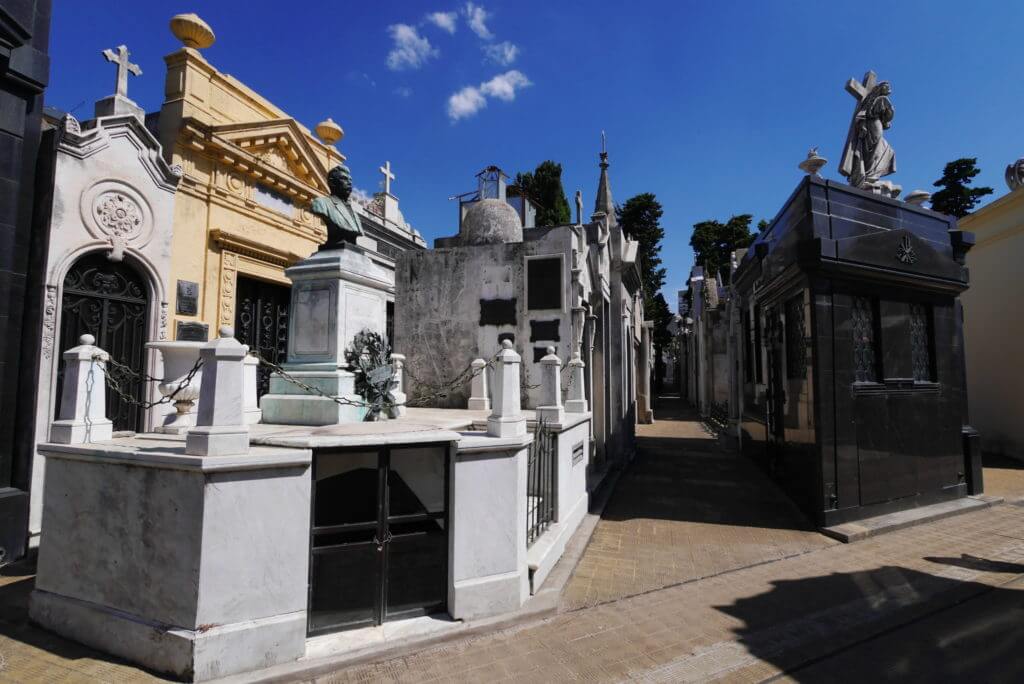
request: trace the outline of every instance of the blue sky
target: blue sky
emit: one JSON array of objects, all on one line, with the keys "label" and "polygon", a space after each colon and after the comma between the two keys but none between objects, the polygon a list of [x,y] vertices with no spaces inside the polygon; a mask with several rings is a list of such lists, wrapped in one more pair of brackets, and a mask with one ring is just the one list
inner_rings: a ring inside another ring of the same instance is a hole
[{"label": "blue sky", "polygon": [[930,190],[947,160],[976,155],[983,173],[977,180],[1004,195],[1004,166],[1024,154],[1024,100],[1017,49],[1024,20],[1024,2],[893,2],[881,3],[765,2],[460,2],[199,2],[89,3],[55,0],[51,38],[51,79],[46,102],[89,119],[94,101],[113,92],[114,70],[100,50],[126,43],[144,75],[130,78],[129,95],[150,112],[161,107],[165,70],[162,57],[179,48],[167,25],[174,13],[195,11],[213,27],[218,41],[203,53],[212,64],[243,81],[309,127],[330,115],[347,132],[339,147],[348,158],[357,186],[372,193],[380,187],[378,168],[387,158],[397,176],[393,189],[407,218],[429,239],[455,232],[458,214],[448,197],[474,188],[474,173],[493,162],[512,174],[550,158],[563,163],[566,194],[582,189],[588,213],[597,185],[600,130],[607,130],[613,194],[619,203],[640,192],[654,192],[664,206],[666,295],[672,307],[693,261],[688,242],[693,223],[745,212],[770,219],[802,177],[796,166],[813,144],[829,162],[822,174],[834,179],[853,104],[843,83],[872,69],[893,84],[896,116],[888,137],[896,152],[898,173],[889,178],[905,188]]}]

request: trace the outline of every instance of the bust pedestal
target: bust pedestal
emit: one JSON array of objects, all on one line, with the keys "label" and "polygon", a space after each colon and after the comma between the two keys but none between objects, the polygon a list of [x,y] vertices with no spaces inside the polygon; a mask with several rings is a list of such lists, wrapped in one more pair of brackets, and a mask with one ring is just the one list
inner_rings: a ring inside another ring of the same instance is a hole
[{"label": "bust pedestal", "polygon": [[[362,248],[347,243],[331,249],[320,251],[285,271],[292,282],[288,353],[288,362],[282,366],[290,376],[329,395],[345,397],[356,403],[362,399],[354,393],[354,375],[348,371],[343,353],[356,334],[365,329],[383,334],[385,330],[387,293],[394,288],[393,279],[387,271],[373,262]],[[310,392],[276,373],[270,379],[270,392],[261,399],[263,423],[302,425],[327,425],[361,421],[367,411],[364,407],[340,404],[327,397]]]}]

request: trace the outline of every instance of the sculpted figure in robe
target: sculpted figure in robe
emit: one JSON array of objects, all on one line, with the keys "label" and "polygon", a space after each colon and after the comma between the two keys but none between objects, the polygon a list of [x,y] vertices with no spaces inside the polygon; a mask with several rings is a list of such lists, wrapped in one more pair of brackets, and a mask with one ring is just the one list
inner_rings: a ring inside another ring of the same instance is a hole
[{"label": "sculpted figure in robe", "polygon": [[890,128],[894,115],[894,109],[889,98],[892,91],[890,83],[884,80],[870,90],[860,101],[855,111],[846,142],[839,172],[848,178],[851,185],[862,188],[868,188],[882,177],[892,174],[896,171],[894,151],[883,136],[883,131]]},{"label": "sculpted figure in robe", "polygon": [[323,218],[326,224],[328,233],[327,240],[319,249],[324,250],[335,248],[345,243],[355,244],[356,237],[364,234],[358,217],[349,202],[353,187],[350,171],[345,165],[340,164],[330,170],[327,176],[327,182],[332,195],[315,198],[311,205],[311,210],[314,214]]}]

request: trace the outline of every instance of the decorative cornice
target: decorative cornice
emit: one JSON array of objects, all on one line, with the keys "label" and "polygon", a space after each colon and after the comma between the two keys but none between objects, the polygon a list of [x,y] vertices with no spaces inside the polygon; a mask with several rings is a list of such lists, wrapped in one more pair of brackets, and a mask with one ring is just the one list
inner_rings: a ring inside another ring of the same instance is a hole
[{"label": "decorative cornice", "polygon": [[231,251],[282,267],[287,267],[295,264],[304,259],[307,255],[280,249],[261,241],[220,229],[212,229],[210,234],[212,241],[220,247]]},{"label": "decorative cornice", "polygon": [[58,146],[59,151],[77,159],[84,160],[108,148],[112,139],[124,138],[137,150],[140,163],[150,176],[157,187],[172,193],[176,191],[181,178],[180,170],[170,166],[163,157],[161,145],[149,130],[133,115],[123,114],[96,119],[92,126],[76,133],[73,126],[66,126]]},{"label": "decorative cornice", "polygon": [[[314,171],[304,180],[276,168],[221,133],[221,127],[208,127],[193,119],[186,119],[183,123],[178,143],[183,147],[200,153],[250,178],[255,182],[293,197],[300,204],[306,204],[326,191],[326,181]],[[268,141],[272,138],[276,141],[280,139],[281,132],[260,137],[254,130],[251,139],[264,141],[261,147],[273,144]],[[306,169],[313,163],[317,169],[322,165],[312,156],[303,155]]]}]

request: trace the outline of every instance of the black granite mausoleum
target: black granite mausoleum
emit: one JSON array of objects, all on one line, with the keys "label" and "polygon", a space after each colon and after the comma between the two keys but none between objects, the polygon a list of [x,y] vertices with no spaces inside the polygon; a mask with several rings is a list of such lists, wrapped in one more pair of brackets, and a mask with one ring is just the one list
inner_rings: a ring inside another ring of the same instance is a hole
[{"label": "black granite mausoleum", "polygon": [[738,370],[742,391],[740,430],[742,449],[765,466],[818,525],[828,525],[964,496],[981,490],[976,436],[968,436],[960,294],[969,286],[965,258],[974,236],[958,230],[954,218],[810,175],[801,182],[772,223],[757,238],[732,276],[739,310]]}]

